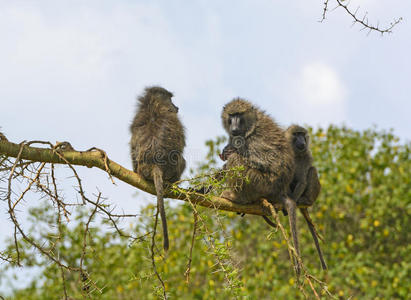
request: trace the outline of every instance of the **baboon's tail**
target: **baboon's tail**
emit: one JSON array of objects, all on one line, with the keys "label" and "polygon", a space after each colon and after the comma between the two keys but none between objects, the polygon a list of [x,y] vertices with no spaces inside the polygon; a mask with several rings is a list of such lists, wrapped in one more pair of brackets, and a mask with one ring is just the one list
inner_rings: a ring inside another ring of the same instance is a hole
[{"label": "baboon's tail", "polygon": [[314,225],[309,215],[307,208],[302,208],[301,211],[304,216],[314,241],[320,260],[322,269],[325,270],[327,270],[327,266],[324,259],[323,254],[320,247],[318,239],[318,237],[322,240],[321,236],[320,236],[316,230]]},{"label": "baboon's tail", "polygon": [[267,224],[276,229],[278,228],[278,226],[275,222],[271,221],[268,217],[263,215],[264,216],[262,216]]},{"label": "baboon's tail", "polygon": [[164,194],[163,177],[163,173],[159,167],[155,166],[153,169],[153,176],[154,184],[156,189],[157,197],[157,208],[160,213],[162,223],[163,233],[163,246],[165,251],[168,251],[169,247],[169,243],[168,232],[167,223],[164,205]]},{"label": "baboon's tail", "polygon": [[297,222],[296,213],[296,205],[295,201],[288,197],[286,197],[284,202],[285,206],[286,209],[288,213],[290,229],[295,250],[294,264],[296,269],[297,277],[300,275],[301,269],[301,258],[300,253],[298,236],[297,227],[296,220]]}]

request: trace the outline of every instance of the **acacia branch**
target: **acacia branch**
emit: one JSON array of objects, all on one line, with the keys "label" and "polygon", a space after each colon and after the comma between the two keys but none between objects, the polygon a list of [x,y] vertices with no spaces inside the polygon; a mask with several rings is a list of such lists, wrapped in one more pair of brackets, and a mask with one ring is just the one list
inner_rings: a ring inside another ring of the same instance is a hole
[{"label": "acacia branch", "polygon": [[[390,24],[383,28],[380,27],[379,24],[375,25],[370,24],[368,20],[367,13],[365,13],[363,17],[358,17],[359,6],[354,12],[348,7],[349,3],[345,4],[342,2],[348,2],[344,0],[335,0],[337,5],[335,9],[340,7],[344,9],[347,14],[351,16],[353,24],[354,25],[357,23],[363,26],[361,30],[366,29],[370,31],[368,32],[374,31],[378,32],[382,35],[386,33],[392,33],[392,29],[398,24],[402,21],[402,17],[393,20]],[[323,4],[323,11],[322,18],[320,22],[324,21],[329,10],[329,0],[325,0]]]},{"label": "acacia branch", "polygon": [[[107,158],[104,151],[76,151],[70,147],[68,151],[64,151],[53,149],[34,147],[27,145],[23,145],[22,150],[19,156],[21,145],[9,141],[5,139],[0,138],[0,153],[9,157],[18,157],[21,159],[37,162],[60,164],[69,164],[90,167],[96,167],[107,172],[112,176],[141,190],[151,194],[156,195],[155,186],[151,183],[146,181],[140,176],[134,172]],[[234,212],[257,215],[270,215],[270,213],[259,204],[251,204],[243,205],[234,203],[224,198],[196,193],[188,190],[178,189],[183,193],[174,193],[170,190],[166,191],[165,197],[180,200],[187,201],[205,207]],[[282,209],[282,204],[275,204],[275,208]]]}]

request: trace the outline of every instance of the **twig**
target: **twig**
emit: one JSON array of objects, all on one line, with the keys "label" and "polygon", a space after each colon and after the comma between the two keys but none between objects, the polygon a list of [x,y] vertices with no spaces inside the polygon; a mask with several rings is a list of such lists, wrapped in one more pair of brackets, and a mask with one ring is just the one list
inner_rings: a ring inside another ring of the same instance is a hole
[{"label": "twig", "polygon": [[9,209],[9,214],[14,224],[14,240],[17,256],[17,262],[16,262],[18,266],[21,266],[20,261],[20,255],[18,243],[17,238],[17,233],[18,225],[17,220],[14,213],[13,208],[11,197],[11,184],[13,176],[16,166],[18,163],[20,159],[21,154],[22,154],[24,142],[23,141],[20,145],[20,149],[17,156],[14,164],[10,173],[10,175],[8,181],[8,188],[7,197]]},{"label": "twig", "polygon": [[4,254],[0,252],[0,260],[4,260],[2,261],[12,264],[16,264],[16,263],[10,255],[4,256]]},{"label": "twig", "polygon": [[186,278],[186,282],[188,285],[189,281],[189,278],[191,269],[192,257],[192,253],[194,246],[195,239],[198,223],[198,215],[197,211],[194,210],[193,213],[194,220],[192,237],[191,242],[191,246],[190,246],[188,262],[187,264],[187,268],[184,274]]},{"label": "twig", "polygon": [[[368,34],[372,31],[380,32],[382,36],[385,33],[392,33],[392,29],[403,20],[401,16],[399,19],[394,19],[394,21],[390,23],[390,25],[384,28],[380,28],[378,23],[376,26],[372,25],[368,22],[367,13],[364,14],[363,18],[361,18],[357,17],[358,7],[353,13],[348,7],[349,4],[344,4],[343,5],[342,0],[336,0],[338,6],[336,7],[341,7],[352,17],[353,21],[353,25],[357,23],[358,23],[364,27],[360,30],[368,29],[369,30]],[[323,20],[325,19],[325,15],[327,6],[328,4],[328,0],[326,0],[325,4],[324,2],[325,8],[324,6]]]},{"label": "twig", "polygon": [[[304,279],[308,284],[314,295],[316,299],[320,300],[320,297],[314,286],[313,281],[317,282],[320,286],[323,291],[325,291],[328,296],[334,299],[338,298],[330,293],[325,283],[319,280],[309,273],[305,267],[300,256],[296,252],[295,248],[291,244],[289,240],[286,232],[280,221],[279,217],[274,208],[272,204],[267,201],[266,199],[262,199],[262,205],[264,208],[269,210],[271,214],[274,218],[280,230],[287,245],[288,250],[290,257],[290,259],[295,258],[300,267],[303,272]],[[308,297],[304,290],[303,286],[304,282],[300,283],[299,281],[299,289],[303,294],[307,299]]]},{"label": "twig", "polygon": [[[332,11],[340,7],[344,9],[348,15],[350,15],[353,20],[353,26],[357,23],[363,26],[360,31],[368,29],[368,34],[373,31],[379,32],[382,36],[385,33],[392,33],[392,29],[398,24],[402,21],[402,17],[393,20],[390,25],[384,28],[380,28],[379,21],[376,26],[370,24],[367,17],[368,13],[366,12],[362,18],[358,17],[359,6],[354,12],[349,8],[349,1],[348,4],[343,4],[343,0],[335,0],[337,5]],[[323,22],[326,19],[327,13],[329,10],[329,0],[325,0],[323,4],[323,11],[322,16],[319,22]]]},{"label": "twig", "polygon": [[17,232],[19,232],[23,239],[33,246],[37,250],[59,266],[68,269],[78,271],[78,268],[73,268],[69,266],[63,264],[51,254],[39,245],[24,232],[19,223],[16,217],[14,210],[15,205],[12,203],[11,196],[11,184],[15,170],[16,165],[18,164],[20,160],[25,146],[25,142],[22,142],[14,164],[9,177],[8,185],[7,200],[9,208],[9,214],[12,221],[14,225],[14,241],[16,249],[17,255],[17,265],[21,267],[20,260],[20,255],[19,248],[17,240]]},{"label": "twig", "polygon": [[[231,289],[235,287],[234,283],[229,276],[229,271],[225,265],[224,261],[222,260],[216,247],[211,237],[213,235],[212,234],[208,229],[203,218],[202,217],[199,213],[194,203],[193,204],[190,200],[189,194],[185,196],[187,196],[188,200],[187,200],[190,204],[194,212],[197,216],[198,220],[202,222],[205,232],[207,239],[208,244],[212,250],[215,257],[218,265],[223,273],[226,281],[228,285]],[[174,189],[178,190],[182,189],[175,186],[174,185]],[[236,299],[239,297],[235,297]]]},{"label": "twig", "polygon": [[[98,206],[96,205],[93,210],[89,217],[87,222],[85,226],[84,236],[83,237],[83,241],[82,252],[80,260],[80,270],[83,271],[83,264],[86,252],[87,242],[87,236],[89,232],[89,226],[93,218],[96,213]],[[101,195],[101,192],[100,192],[96,201],[97,205],[99,203]]]},{"label": "twig", "polygon": [[108,154],[107,156],[106,152],[98,148],[94,147],[91,148],[86,151],[97,151],[101,153],[104,159],[105,169],[105,170],[109,176],[110,179],[113,184],[115,185],[115,183],[111,174],[111,172],[108,165],[109,163]]},{"label": "twig", "polygon": [[[290,259],[294,262],[293,257],[295,257],[297,261],[296,263],[300,263],[298,261],[299,257],[295,249],[291,244],[288,238],[288,236],[285,230],[280,221],[279,217],[272,204],[267,201],[266,199],[262,199],[262,203],[263,207],[268,208],[268,209],[275,220],[278,228],[279,228],[282,233],[283,237],[286,242],[288,246],[288,250]],[[298,274],[297,269],[297,265],[294,265],[294,269],[296,273],[297,276]]]},{"label": "twig", "polygon": [[66,210],[64,202],[59,200],[57,186],[54,169],[54,164],[51,164],[51,174],[52,182],[54,189],[54,198],[57,204],[59,212],[58,219],[58,223],[61,224],[61,214],[60,212],[62,208],[62,210],[67,222],[69,222],[69,218],[68,216],[70,213]]},{"label": "twig", "polygon": [[329,0],[325,0],[323,10],[322,19],[319,21],[322,22],[326,19],[326,15],[328,10],[328,6]]},{"label": "twig", "polygon": [[64,271],[64,269],[60,266],[61,275],[62,279],[63,290],[64,294],[64,299],[67,300],[68,300],[68,298],[66,286],[66,281]]}]

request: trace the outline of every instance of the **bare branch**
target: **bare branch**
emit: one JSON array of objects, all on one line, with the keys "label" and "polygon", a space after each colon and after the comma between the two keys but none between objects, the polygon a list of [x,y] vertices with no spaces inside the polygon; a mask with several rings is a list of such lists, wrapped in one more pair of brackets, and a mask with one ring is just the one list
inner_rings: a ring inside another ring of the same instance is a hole
[{"label": "bare branch", "polygon": [[[354,12],[349,7],[349,1],[346,5],[342,2],[348,2],[343,0],[335,0],[337,4],[335,9],[340,7],[344,9],[351,17],[353,21],[353,25],[358,24],[362,25],[361,31],[366,29],[368,31],[367,35],[373,31],[379,32],[382,35],[386,33],[392,33],[392,29],[398,24],[402,21],[402,17],[395,19],[387,26],[383,28],[380,27],[379,22],[375,25],[370,24],[368,18],[368,12],[366,12],[362,18],[358,16],[359,7],[358,6]],[[329,0],[325,0],[323,8],[323,13],[320,22],[323,22],[326,18],[327,13],[329,10]]]},{"label": "bare branch", "polygon": [[[301,258],[296,251],[293,245],[292,245],[276,211],[272,205],[267,200],[263,199],[261,202],[264,208],[270,212],[271,216],[275,219],[277,227],[279,228],[282,235],[287,245],[289,255],[294,264],[294,268],[298,280],[298,268],[300,268],[303,272],[304,279],[308,284],[316,299],[320,300],[320,297],[316,289],[315,289],[313,281],[317,283],[324,292],[330,297],[334,299],[338,299],[334,295],[330,293],[326,284],[315,277],[311,275],[303,263]],[[299,289],[304,295],[308,299],[303,287],[304,282],[299,282]]]},{"label": "bare branch", "polygon": [[193,210],[193,214],[194,220],[192,237],[191,242],[188,259],[187,268],[184,274],[184,275],[186,278],[186,282],[188,285],[191,270],[192,256],[192,251],[193,251],[196,234],[197,229],[198,225],[198,212],[195,210]]},{"label": "bare branch", "polygon": [[[49,149],[29,146],[35,142],[20,145],[4,140],[0,140],[0,153],[10,157],[18,157],[22,159],[38,162],[52,163],[57,164],[66,164],[73,169],[72,165],[77,165],[90,167],[96,167],[104,171],[109,171],[111,175],[139,189],[151,194],[156,195],[155,189],[153,184],[144,180],[141,176],[109,159],[99,151],[61,151],[57,149]],[[166,192],[165,197],[185,201],[189,201],[193,204],[215,209],[257,215],[270,215],[267,211],[263,209],[259,203],[244,205],[234,203],[226,199],[214,196],[200,194],[189,190],[178,188],[178,192],[169,190]],[[276,202],[275,209],[282,209],[282,204]],[[36,143],[49,144],[48,142],[43,142],[35,141]],[[84,199],[84,193],[82,195],[84,201],[91,202],[89,199]],[[304,204],[298,207],[306,207]],[[81,194],[81,184],[79,181],[80,187]],[[22,154],[19,155],[20,149]],[[93,201],[92,204],[97,205]]]},{"label": "bare branch", "polygon": [[323,10],[322,19],[319,21],[322,22],[326,19],[326,15],[328,10],[328,6],[329,0],[325,0]]}]

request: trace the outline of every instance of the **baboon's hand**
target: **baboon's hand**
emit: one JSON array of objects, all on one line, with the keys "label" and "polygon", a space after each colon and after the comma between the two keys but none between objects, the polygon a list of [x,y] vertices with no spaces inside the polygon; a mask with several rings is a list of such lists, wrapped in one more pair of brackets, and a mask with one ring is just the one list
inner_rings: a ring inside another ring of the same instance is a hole
[{"label": "baboon's hand", "polygon": [[220,154],[219,155],[220,159],[224,161],[226,161],[230,155],[236,152],[236,148],[233,146],[229,144],[230,145],[228,145],[224,148],[222,153]]}]

